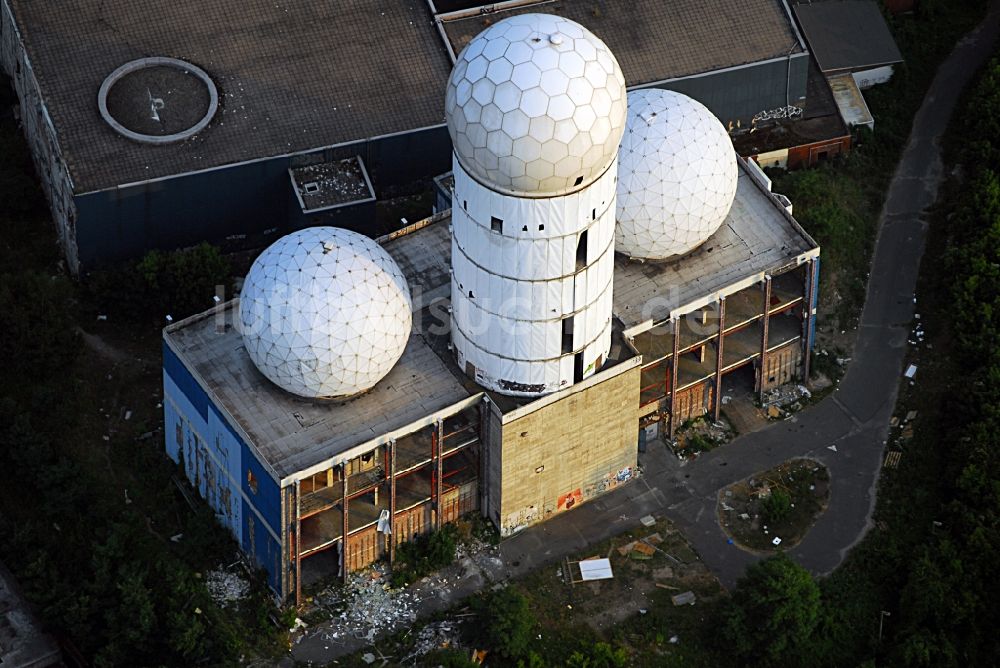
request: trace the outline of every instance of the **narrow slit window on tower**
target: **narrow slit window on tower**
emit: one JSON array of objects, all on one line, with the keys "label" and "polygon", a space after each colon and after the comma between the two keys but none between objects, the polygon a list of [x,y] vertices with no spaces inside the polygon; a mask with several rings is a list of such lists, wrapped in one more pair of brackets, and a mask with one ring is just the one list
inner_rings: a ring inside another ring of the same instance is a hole
[{"label": "narrow slit window on tower", "polygon": [[467,200],[463,200],[463,209],[467,211],[468,206],[467,205]]},{"label": "narrow slit window on tower", "polygon": [[596,220],[596,208],[593,208],[592,211],[592,220]]},{"label": "narrow slit window on tower", "polygon": [[562,345],[561,354],[568,354],[572,352],[573,348],[573,316],[571,316],[562,320]]},{"label": "narrow slit window on tower", "polygon": [[584,230],[580,235],[577,248],[576,257],[576,267],[578,271],[586,267],[587,260],[587,245],[588,231]]},{"label": "narrow slit window on tower", "polygon": [[584,353],[581,351],[574,356],[574,383],[578,383],[583,380],[584,370]]},{"label": "narrow slit window on tower", "polygon": [[494,232],[501,233],[502,235],[503,229],[503,220],[494,216],[491,216],[491,230]]}]

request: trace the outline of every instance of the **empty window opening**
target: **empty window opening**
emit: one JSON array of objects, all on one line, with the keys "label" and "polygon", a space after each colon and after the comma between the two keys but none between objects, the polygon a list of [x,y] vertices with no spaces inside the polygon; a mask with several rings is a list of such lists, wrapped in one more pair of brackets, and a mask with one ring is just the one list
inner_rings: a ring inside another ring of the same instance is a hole
[{"label": "empty window opening", "polygon": [[595,208],[593,209],[592,210],[592,220],[596,220],[596,208]]},{"label": "empty window opening", "polygon": [[463,200],[463,209],[467,211],[468,206],[467,205],[467,200]]},{"label": "empty window opening", "polygon": [[527,225],[522,226],[522,232],[527,232],[528,230]]},{"label": "empty window opening", "polygon": [[543,231],[545,227],[544,224],[540,224],[539,223],[538,228],[539,231]]},{"label": "empty window opening", "polygon": [[572,316],[562,320],[562,354],[570,354],[573,350],[573,322],[574,318]]},{"label": "empty window opening", "polygon": [[471,290],[468,292],[468,296],[470,299],[474,299],[475,298],[473,292]]},{"label": "empty window opening", "polygon": [[575,181],[574,185],[577,186],[581,185],[583,180],[583,176],[578,176],[575,180]]},{"label": "empty window opening", "polygon": [[491,230],[494,232],[501,233],[502,235],[503,229],[503,220],[494,216],[495,217],[491,217]]},{"label": "empty window opening", "polygon": [[574,356],[574,384],[583,381],[584,365],[583,352],[581,351]]},{"label": "empty window opening", "polygon": [[586,267],[587,259],[587,249],[588,231],[585,231],[580,234],[576,254],[576,267],[578,271]]}]

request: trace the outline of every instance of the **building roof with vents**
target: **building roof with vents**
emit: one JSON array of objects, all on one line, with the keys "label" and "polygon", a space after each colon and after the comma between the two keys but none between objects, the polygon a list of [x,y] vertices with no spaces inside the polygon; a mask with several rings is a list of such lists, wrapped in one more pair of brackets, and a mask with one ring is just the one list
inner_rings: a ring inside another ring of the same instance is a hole
[{"label": "building roof with vents", "polygon": [[[443,125],[445,85],[453,62],[426,0],[406,2],[293,2],[289,0],[177,0],[168,3],[157,0],[3,0],[11,9],[78,195],[153,179]],[[803,51],[781,0],[745,0],[740,3],[715,3],[709,12],[702,0],[633,0],[623,3],[558,0],[518,10],[557,13],[582,23],[607,42],[620,62],[630,86],[785,56]],[[203,68],[217,85],[220,109],[208,127],[194,138],[166,146],[143,145],[116,134],[100,116],[96,99],[103,80],[121,65],[148,56],[173,56]],[[447,43],[459,47],[491,19],[478,17],[444,22]]]}]

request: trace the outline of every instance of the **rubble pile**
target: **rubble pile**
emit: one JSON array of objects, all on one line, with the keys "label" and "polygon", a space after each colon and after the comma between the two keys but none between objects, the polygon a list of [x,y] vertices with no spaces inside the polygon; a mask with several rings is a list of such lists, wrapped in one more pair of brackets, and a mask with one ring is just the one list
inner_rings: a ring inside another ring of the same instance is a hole
[{"label": "rubble pile", "polygon": [[[378,568],[374,568],[351,576],[339,595],[343,608],[339,615],[340,622],[334,625],[333,638],[347,634],[370,641],[383,631],[395,629],[399,622],[409,623],[415,620],[417,599],[414,594],[405,589],[392,590],[384,572]],[[323,604],[329,606],[336,603],[332,598],[338,595],[331,589],[323,593]]]},{"label": "rubble pile", "polygon": [[446,620],[429,624],[420,630],[415,639],[412,652],[403,659],[404,664],[415,660],[437,649],[453,647],[460,647],[460,621],[453,621]]},{"label": "rubble pile", "polygon": [[778,387],[766,393],[762,404],[769,418],[776,418],[783,417],[785,413],[796,412],[802,409],[805,401],[811,398],[812,394],[804,385],[795,385],[789,384]]},{"label": "rubble pile", "polygon": [[245,598],[249,594],[250,584],[238,575],[222,570],[215,570],[207,573],[205,577],[205,584],[209,594],[215,603],[224,608],[228,607]]}]

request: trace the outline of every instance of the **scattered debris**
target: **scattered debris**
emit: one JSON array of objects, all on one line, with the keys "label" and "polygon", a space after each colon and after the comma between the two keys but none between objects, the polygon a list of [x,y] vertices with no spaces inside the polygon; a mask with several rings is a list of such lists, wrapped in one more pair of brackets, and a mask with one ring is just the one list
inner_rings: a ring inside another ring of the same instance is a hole
[{"label": "scattered debris", "polygon": [[222,570],[214,570],[207,573],[205,577],[205,585],[211,598],[221,607],[225,608],[245,598],[249,593],[250,588],[249,583],[238,575]]},{"label": "scattered debris", "polygon": [[696,601],[696,595],[691,590],[670,597],[674,606],[690,605],[694,605]]},{"label": "scattered debris", "polygon": [[884,464],[884,467],[888,469],[893,469],[897,468],[900,462],[902,452],[898,450],[894,450],[887,453]]},{"label": "scattered debris", "polygon": [[416,617],[415,605],[417,601],[414,593],[406,589],[391,590],[384,566],[377,566],[367,570],[351,574],[344,586],[333,585],[315,595],[313,603],[328,609],[341,609],[339,616],[340,623],[327,639],[334,640],[342,634],[349,634],[356,638],[370,641],[383,631],[395,628],[399,622],[412,622]]},{"label": "scattered debris", "polygon": [[651,515],[647,515],[641,518],[640,517],[640,522],[643,526],[650,527],[655,526],[656,522],[655,518]]},{"label": "scattered debris", "polygon": [[910,364],[904,373],[904,377],[908,379],[914,379],[917,371],[917,366],[913,364]]},{"label": "scattered debris", "polygon": [[782,541],[780,537],[775,536],[772,540],[772,544],[776,546],[780,545]]}]

